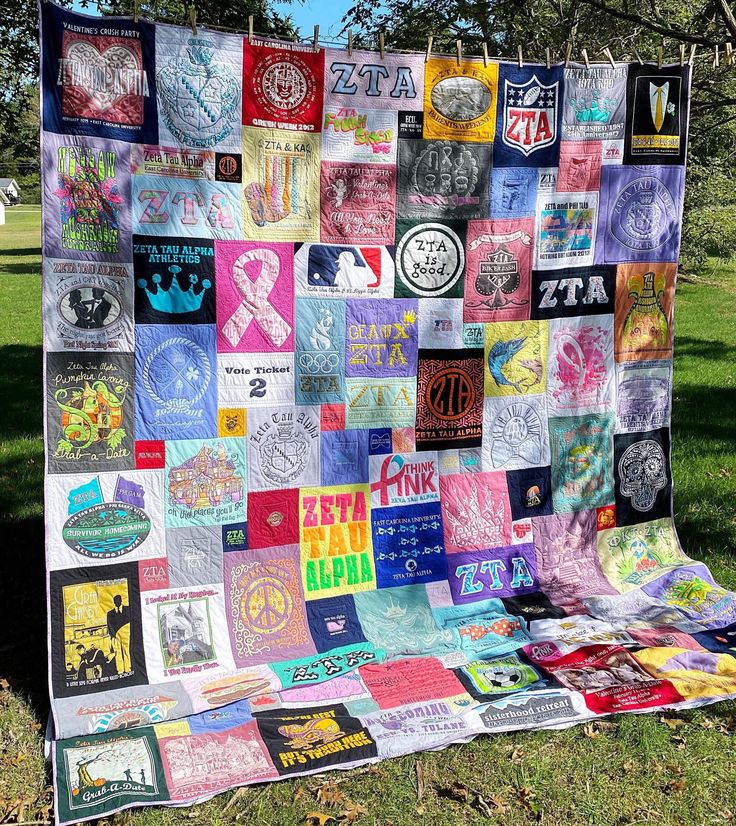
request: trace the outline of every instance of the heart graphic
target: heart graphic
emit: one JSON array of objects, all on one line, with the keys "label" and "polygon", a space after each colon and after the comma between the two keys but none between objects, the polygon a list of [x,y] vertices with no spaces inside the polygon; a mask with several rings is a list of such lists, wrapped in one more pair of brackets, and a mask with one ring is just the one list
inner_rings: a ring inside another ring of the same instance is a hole
[{"label": "heart graphic", "polygon": [[88,41],[76,40],[67,47],[66,56],[67,67],[73,67],[72,76],[74,85],[78,86],[88,95],[96,109],[103,113],[112,107],[120,100],[139,88],[134,79],[140,68],[137,56],[132,50],[121,44],[114,44],[101,52]]}]

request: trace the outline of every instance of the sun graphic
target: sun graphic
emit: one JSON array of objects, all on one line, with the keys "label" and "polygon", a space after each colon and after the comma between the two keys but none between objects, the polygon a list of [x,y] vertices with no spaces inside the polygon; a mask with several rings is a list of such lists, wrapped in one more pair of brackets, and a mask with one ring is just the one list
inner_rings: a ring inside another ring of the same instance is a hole
[{"label": "sun graphic", "polygon": [[404,323],[409,324],[414,324],[416,320],[416,314],[414,310],[406,310],[403,315],[403,319]]}]

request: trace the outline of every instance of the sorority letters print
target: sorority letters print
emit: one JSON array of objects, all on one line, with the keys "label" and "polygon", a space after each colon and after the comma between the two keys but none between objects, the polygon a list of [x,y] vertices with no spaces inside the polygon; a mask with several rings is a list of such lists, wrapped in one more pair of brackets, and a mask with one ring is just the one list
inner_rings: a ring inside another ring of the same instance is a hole
[{"label": "sorority letters print", "polygon": [[491,144],[471,143],[443,139],[427,140],[403,140],[399,139],[397,183],[397,217],[402,218],[457,218],[461,219],[486,218],[488,211],[492,148]]},{"label": "sorority letters print", "polygon": [[566,68],[564,74],[565,89],[562,128],[563,141],[597,141],[620,140],[624,135],[627,101],[626,88],[628,66],[591,66],[590,68],[578,67]]},{"label": "sorority letters print", "polygon": [[49,471],[61,473],[99,470],[132,469],[134,465],[133,449],[134,429],[133,398],[133,376],[134,366],[132,353],[48,353],[46,369],[47,389],[47,441],[54,449],[49,451]]},{"label": "sorority letters print", "polygon": [[423,104],[424,74],[424,56],[413,54],[385,54],[380,56],[374,52],[354,51],[350,55],[347,51],[327,49],[325,53],[324,107],[363,107],[378,110],[421,112]]},{"label": "sorority letters print", "polygon": [[626,124],[624,163],[637,165],[656,164],[683,165],[685,158],[689,102],[688,95],[689,72],[683,67],[665,67],[658,69],[652,66],[635,66],[629,67],[627,86],[628,110]]},{"label": "sorority letters print", "polygon": [[287,129],[310,132],[319,131],[323,90],[323,52],[297,44],[272,43],[255,39],[243,41],[243,124],[249,126]]},{"label": "sorority letters print", "polygon": [[158,238],[135,235],[133,239],[133,254],[135,281],[135,323],[166,324],[213,324],[215,320],[215,265],[213,240],[205,238]]},{"label": "sorority letters print", "polygon": [[363,163],[338,163],[324,160],[321,165],[320,187],[322,192],[320,235],[322,241],[337,244],[393,244],[394,232],[396,173],[395,168],[385,165],[367,165]]},{"label": "sorority letters print", "polygon": [[299,519],[302,575],[306,600],[371,590],[376,587],[370,523],[370,489],[366,483],[328,487],[300,488]]},{"label": "sorority letters print", "polygon": [[55,351],[111,351],[131,352],[133,348],[133,274],[131,264],[124,264],[66,259],[46,258],[43,267],[44,295],[44,335]]},{"label": "sorority letters print", "polygon": [[49,132],[105,138],[134,142],[157,142],[155,77],[153,71],[154,27],[145,21],[115,20],[76,16],[56,6],[46,6],[42,9],[41,24],[45,48],[42,69],[44,87],[43,112],[44,129]]},{"label": "sorority letters print", "polygon": [[494,150],[494,165],[506,167],[551,167],[556,165],[561,133],[564,79],[562,67],[547,69],[539,66],[517,67],[512,64],[501,64],[499,71],[499,84],[497,126]]},{"label": "sorority letters print", "polygon": [[448,449],[480,446],[482,439],[483,411],[483,350],[479,348],[460,350],[419,350],[417,392],[416,444],[418,450]]},{"label": "sorority letters print", "polygon": [[492,63],[488,66],[476,61],[459,62],[454,59],[442,58],[431,58],[424,66],[424,115],[423,138],[454,138],[465,141],[492,142],[495,134],[498,75],[498,64]]},{"label": "sorority letters print", "polygon": [[43,233],[44,252],[52,257],[111,262],[129,262],[131,257],[131,180],[128,171],[130,148],[127,143],[76,138],[72,136],[44,134],[42,160],[44,177],[43,188],[45,207]]},{"label": "sorority letters print", "polygon": [[275,129],[243,127],[243,206],[245,238],[275,241],[319,241],[320,194],[319,165],[320,144],[318,135],[303,133],[285,132]]},{"label": "sorority letters print", "polygon": [[599,241],[596,251],[596,263],[616,263],[658,261],[676,261],[679,252],[680,228],[676,219],[677,205],[682,202],[684,179],[683,169],[674,166],[656,167],[625,167],[607,166],[601,169],[600,210],[598,224]]},{"label": "sorority letters print", "polygon": [[158,27],[156,34],[156,85],[159,121],[159,141],[162,145],[197,148],[240,151],[241,103],[241,87],[242,43],[240,38],[209,31],[196,35],[190,30],[174,27]]},{"label": "sorority letters print", "polygon": [[616,283],[615,340],[615,353],[617,362],[640,361],[671,358],[673,338],[673,306],[677,268],[676,264],[622,264],[617,268]]},{"label": "sorority letters print", "polygon": [[529,297],[532,262],[534,219],[516,220],[472,221],[468,222],[467,249],[467,268],[465,282],[464,321],[469,322],[483,322],[525,320],[530,317]]},{"label": "sorority letters print", "polygon": [[469,739],[482,733],[570,725],[608,713],[694,705],[734,695],[736,598],[683,552],[673,523],[670,442],[674,304],[688,132],[690,65],[560,64],[330,48],[307,42],[126,18],[84,16],[49,1],[40,10],[42,147],[45,517],[50,691],[54,726],[56,817],[61,826],[152,803],[186,806],[235,787],[362,764]]},{"label": "sorority letters print", "polygon": [[532,272],[531,319],[546,319],[577,316],[587,316],[609,314],[613,313],[616,294],[616,267],[602,266],[557,269],[553,272],[545,270]]}]

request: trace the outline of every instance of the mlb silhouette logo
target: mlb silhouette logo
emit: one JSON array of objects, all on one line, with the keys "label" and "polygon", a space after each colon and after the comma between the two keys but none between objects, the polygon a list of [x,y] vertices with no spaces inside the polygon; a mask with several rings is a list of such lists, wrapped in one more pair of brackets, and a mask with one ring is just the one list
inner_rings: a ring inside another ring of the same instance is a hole
[{"label": "mlb silhouette logo", "polygon": [[381,247],[363,248],[344,246],[313,245],[309,251],[307,273],[308,285],[316,287],[325,287],[339,289],[378,289],[381,285]]},{"label": "mlb silhouette logo", "polygon": [[522,152],[527,158],[532,152],[555,143],[557,135],[557,113],[559,90],[559,82],[544,86],[535,75],[523,85],[505,79],[504,90],[504,126],[502,135],[503,143]]}]

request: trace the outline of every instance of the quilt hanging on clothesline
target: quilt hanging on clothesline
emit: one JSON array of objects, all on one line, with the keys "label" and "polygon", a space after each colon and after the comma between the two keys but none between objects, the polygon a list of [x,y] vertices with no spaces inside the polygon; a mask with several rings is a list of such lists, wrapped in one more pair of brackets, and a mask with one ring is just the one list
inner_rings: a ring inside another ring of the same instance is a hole
[{"label": "quilt hanging on clothesline", "polygon": [[570,725],[601,714],[697,704],[736,694],[736,661],[724,630],[736,620],[736,599],[682,551],[673,525],[670,432],[674,296],[682,210],[690,77],[688,65],[556,66],[336,50],[123,19],[79,15],[42,3],[43,284],[49,660],[58,823],[98,817],[125,807],[198,801],[235,786],[356,765],[511,729]]}]

